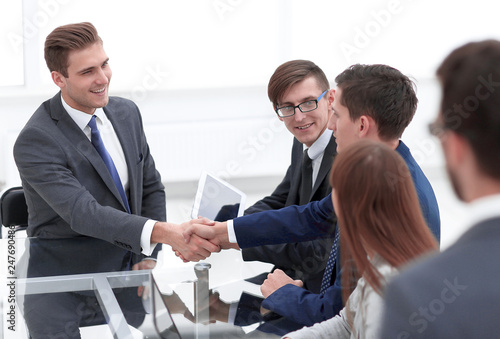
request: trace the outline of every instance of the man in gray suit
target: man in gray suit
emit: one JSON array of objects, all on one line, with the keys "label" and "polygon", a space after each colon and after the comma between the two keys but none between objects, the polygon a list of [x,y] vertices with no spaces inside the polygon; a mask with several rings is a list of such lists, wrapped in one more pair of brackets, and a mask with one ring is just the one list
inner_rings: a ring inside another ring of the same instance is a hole
[{"label": "man in gray suit", "polygon": [[[112,74],[102,42],[94,26],[90,22],[60,26],[48,35],[45,44],[45,58],[54,82],[61,91],[38,108],[19,135],[14,147],[14,155],[25,192],[29,215],[27,234],[31,237],[50,239],[89,237],[98,239],[98,247],[75,253],[74,263],[95,263],[95,271],[112,271],[128,269],[149,269],[155,266],[155,258],[161,243],[169,244],[185,256],[197,261],[210,255],[211,250],[218,251],[218,247],[200,238],[192,246],[185,243],[181,233],[182,229],[193,221],[180,225],[166,222],[166,211],[164,187],[149,150],[142,124],[140,113],[136,105],[129,100],[108,96],[109,83]],[[71,321],[66,317],[63,323],[53,324],[53,314],[46,312],[47,322],[43,317],[45,312],[37,312],[35,328],[30,328],[30,334],[35,337],[58,333]],[[50,305],[50,300],[37,300],[37,305]],[[77,311],[69,309],[67,313],[74,312],[74,322],[79,322]]]},{"label": "man in gray suit", "polygon": [[442,87],[441,107],[437,120],[429,126],[431,133],[439,137],[444,152],[448,174],[455,192],[460,199],[470,204],[468,212],[472,226],[453,244],[441,253],[421,261],[410,267],[388,285],[386,292],[386,305],[381,338],[491,338],[498,337],[500,330],[499,316],[500,312],[500,207],[500,50],[500,41],[489,40],[467,44],[455,50],[446,58],[436,72]]}]

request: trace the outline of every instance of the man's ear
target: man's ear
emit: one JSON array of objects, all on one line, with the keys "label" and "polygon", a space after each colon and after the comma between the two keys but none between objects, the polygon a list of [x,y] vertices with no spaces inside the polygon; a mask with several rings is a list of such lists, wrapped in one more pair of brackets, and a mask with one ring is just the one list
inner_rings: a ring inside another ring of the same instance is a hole
[{"label": "man's ear", "polygon": [[375,123],[373,119],[368,116],[364,115],[362,115],[358,120],[358,126],[357,124],[358,130],[358,134],[360,138],[364,137],[369,134],[374,127],[375,127]]},{"label": "man's ear", "polygon": [[444,137],[445,137],[444,141],[443,139],[445,156],[450,165],[455,166],[459,166],[463,165],[465,160],[467,156],[467,152],[470,151],[470,146],[464,137],[452,131],[448,131]]},{"label": "man's ear", "polygon": [[334,95],[335,91],[336,90],[332,89],[325,94],[327,102],[327,111],[329,116],[331,117],[333,114],[333,109]]},{"label": "man's ear", "polygon": [[327,97],[328,101],[328,105],[332,106],[330,105],[333,103],[334,99],[335,89],[332,89],[328,91],[329,92],[325,94]]},{"label": "man's ear", "polygon": [[59,87],[62,88],[66,86],[66,78],[60,73],[56,71],[52,71],[51,74],[52,79],[55,84]]}]

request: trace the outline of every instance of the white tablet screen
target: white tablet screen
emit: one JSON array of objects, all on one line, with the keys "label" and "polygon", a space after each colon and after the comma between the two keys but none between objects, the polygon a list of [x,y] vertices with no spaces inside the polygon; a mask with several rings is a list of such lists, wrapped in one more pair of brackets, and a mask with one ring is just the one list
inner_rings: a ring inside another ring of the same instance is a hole
[{"label": "white tablet screen", "polygon": [[205,217],[217,221],[225,221],[243,215],[245,205],[246,195],[236,188],[223,180],[204,172],[201,177],[198,186],[198,190],[196,195],[191,217],[196,218],[199,216]]}]

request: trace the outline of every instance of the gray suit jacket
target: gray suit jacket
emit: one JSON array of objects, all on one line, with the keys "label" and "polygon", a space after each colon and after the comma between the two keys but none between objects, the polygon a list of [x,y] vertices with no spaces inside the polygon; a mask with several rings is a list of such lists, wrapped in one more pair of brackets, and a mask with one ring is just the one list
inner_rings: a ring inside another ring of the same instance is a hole
[{"label": "gray suit jacket", "polygon": [[500,332],[500,217],[481,222],[468,231],[455,243],[441,253],[411,266],[388,285],[385,296],[386,302],[381,338],[497,338]]},{"label": "gray suit jacket", "polygon": [[27,201],[29,216],[28,235],[43,238],[69,238],[85,236],[101,239],[112,245],[136,253],[136,261],[141,259],[140,235],[146,219],[166,220],[166,211],[164,187],[149,150],[142,124],[140,112],[134,102],[113,96],[104,110],[115,130],[124,152],[128,169],[130,189],[127,193],[132,215],[126,212],[117,189],[103,161],[89,140],[63,108],[59,93],[38,108],[19,135],[14,147],[14,157],[19,170]]}]

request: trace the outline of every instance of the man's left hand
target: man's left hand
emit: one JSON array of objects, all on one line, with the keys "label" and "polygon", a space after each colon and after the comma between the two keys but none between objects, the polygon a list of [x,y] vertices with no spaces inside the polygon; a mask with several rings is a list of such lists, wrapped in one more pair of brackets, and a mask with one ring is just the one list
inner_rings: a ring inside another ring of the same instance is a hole
[{"label": "man's left hand", "polygon": [[269,274],[267,278],[261,286],[261,292],[265,298],[266,298],[273,293],[278,289],[288,284],[292,284],[302,288],[304,283],[300,280],[294,280],[291,278],[280,269],[276,269],[274,272]]},{"label": "man's left hand", "polygon": [[[156,265],[156,260],[145,259],[140,262],[135,264],[132,266],[132,270],[143,270],[154,269],[154,268]],[[143,295],[145,287],[143,286],[139,286],[138,289],[138,296],[140,297]]]}]

